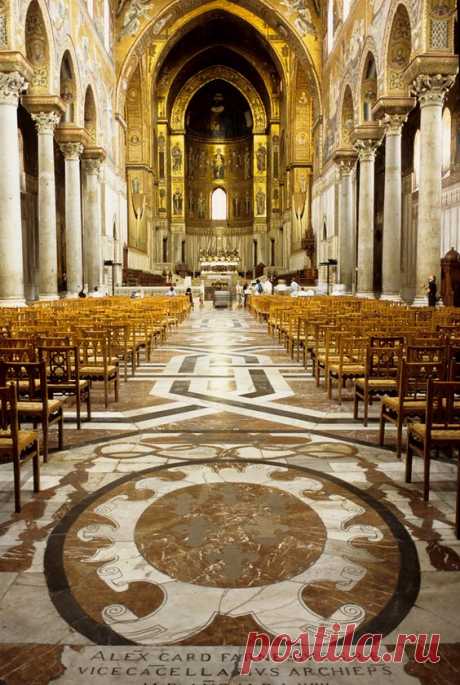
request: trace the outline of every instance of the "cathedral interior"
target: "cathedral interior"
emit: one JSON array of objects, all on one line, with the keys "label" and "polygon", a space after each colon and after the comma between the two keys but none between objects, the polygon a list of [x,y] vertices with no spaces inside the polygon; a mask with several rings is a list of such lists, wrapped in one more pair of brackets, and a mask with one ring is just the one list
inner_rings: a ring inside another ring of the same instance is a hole
[{"label": "cathedral interior", "polygon": [[460,683],[460,99],[458,3],[451,0],[0,0],[0,685],[424,685]]}]

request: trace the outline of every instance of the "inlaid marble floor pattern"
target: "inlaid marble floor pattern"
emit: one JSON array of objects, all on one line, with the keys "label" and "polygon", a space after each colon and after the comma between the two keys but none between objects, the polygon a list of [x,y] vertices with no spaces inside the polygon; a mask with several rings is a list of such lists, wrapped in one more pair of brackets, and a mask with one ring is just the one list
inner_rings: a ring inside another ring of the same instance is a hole
[{"label": "inlaid marble floor pattern", "polygon": [[[29,471],[23,477],[24,507],[20,515],[13,514],[11,465],[0,464],[0,685],[84,684],[181,685],[291,685],[381,683],[449,685],[460,682],[460,546],[453,529],[457,465],[444,458],[433,463],[431,501],[426,505],[421,498],[421,465],[416,462],[414,483],[404,484],[404,464],[395,458],[391,432],[386,449],[377,447],[375,421],[366,429],[352,419],[348,396],[341,409],[285,351],[247,312],[203,310],[194,312],[121,388],[120,403],[105,411],[96,392],[94,419],[77,432],[71,407],[66,411],[65,452],[52,451],[49,463],[42,467],[42,491],[34,496]],[[441,633],[440,663],[432,665],[414,664],[408,651],[404,664],[366,667],[359,672],[308,663],[309,670],[296,671],[289,662],[281,667],[263,661],[251,676],[238,675],[243,648],[250,630],[296,635],[336,624],[342,632],[351,621],[360,633],[383,633],[386,646],[394,645],[398,632]]]}]

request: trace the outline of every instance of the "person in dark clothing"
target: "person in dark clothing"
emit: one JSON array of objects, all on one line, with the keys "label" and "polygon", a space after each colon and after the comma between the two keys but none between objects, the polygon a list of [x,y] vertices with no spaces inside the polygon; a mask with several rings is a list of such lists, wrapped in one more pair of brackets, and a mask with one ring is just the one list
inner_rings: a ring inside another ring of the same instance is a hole
[{"label": "person in dark clothing", "polygon": [[79,291],[78,296],[80,298],[86,298],[87,296],[84,290],[84,288],[83,288]]},{"label": "person in dark clothing", "polygon": [[243,287],[243,305],[245,309],[247,305],[247,298],[249,294],[249,287],[247,283],[245,283]]},{"label": "person in dark clothing", "polygon": [[428,306],[432,307],[436,307],[437,297],[437,288],[436,277],[433,275],[431,275],[428,281],[427,288]]},{"label": "person in dark clothing", "polygon": [[186,295],[188,296],[192,309],[194,306],[193,295],[192,290],[189,286],[186,290]]}]

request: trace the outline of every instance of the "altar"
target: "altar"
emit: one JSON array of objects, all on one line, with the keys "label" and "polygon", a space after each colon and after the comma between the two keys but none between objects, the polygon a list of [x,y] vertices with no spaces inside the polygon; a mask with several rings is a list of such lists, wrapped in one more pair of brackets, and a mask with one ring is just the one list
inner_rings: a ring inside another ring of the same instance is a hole
[{"label": "altar", "polygon": [[240,257],[237,250],[228,250],[218,249],[216,250],[202,250],[200,253],[200,265],[201,277],[203,281],[205,296],[205,300],[212,300],[215,306],[230,306],[235,293],[235,288],[238,281],[238,271],[240,264]]}]

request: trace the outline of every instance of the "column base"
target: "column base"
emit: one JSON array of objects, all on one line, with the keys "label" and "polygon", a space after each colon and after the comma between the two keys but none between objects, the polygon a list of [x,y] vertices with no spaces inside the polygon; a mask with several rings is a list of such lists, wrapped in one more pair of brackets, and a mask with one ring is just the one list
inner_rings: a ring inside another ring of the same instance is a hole
[{"label": "column base", "polygon": [[71,293],[67,292],[64,297],[64,299],[77,299],[78,297],[78,293]]},{"label": "column base", "polygon": [[364,292],[358,291],[355,296],[358,298],[371,299],[376,299],[375,297],[375,293],[373,292]]},{"label": "column base", "polygon": [[419,307],[427,307],[428,305],[428,300],[426,295],[424,296],[416,296],[412,302],[412,306]]},{"label": "column base", "polygon": [[56,301],[60,299],[59,294],[43,295],[40,294],[38,299],[40,300],[38,301]]},{"label": "column base", "polygon": [[5,307],[26,307],[27,305],[25,299],[0,299],[0,308]]},{"label": "column base", "polygon": [[394,293],[382,293],[380,299],[383,300],[395,302],[402,302],[402,298],[401,298],[400,294]]}]

